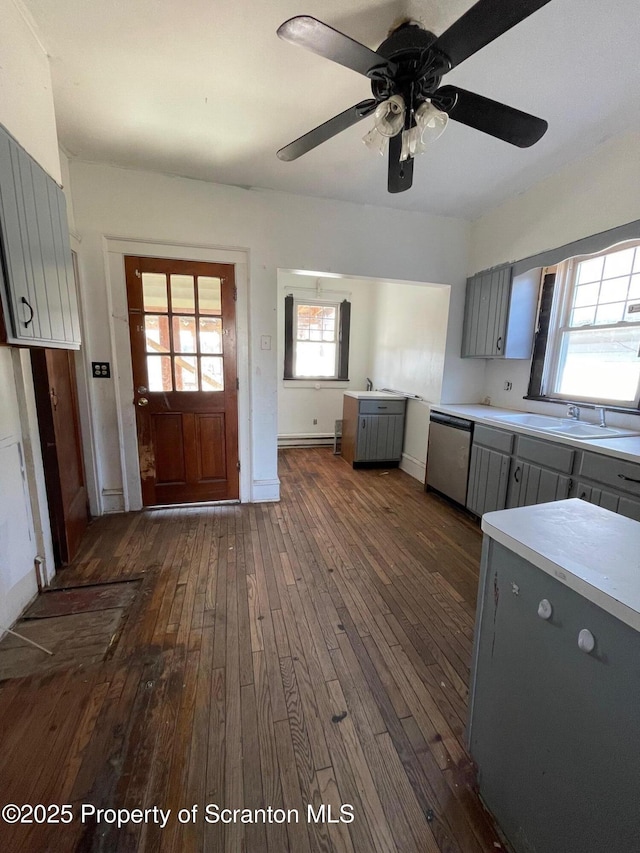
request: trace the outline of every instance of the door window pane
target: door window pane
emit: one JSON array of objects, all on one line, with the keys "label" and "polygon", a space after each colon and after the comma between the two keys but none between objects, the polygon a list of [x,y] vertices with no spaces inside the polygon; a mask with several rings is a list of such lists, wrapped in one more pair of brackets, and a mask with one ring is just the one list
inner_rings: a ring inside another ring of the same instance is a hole
[{"label": "door window pane", "polygon": [[223,362],[222,357],[205,356],[201,358],[202,388],[203,391],[224,391]]},{"label": "door window pane", "polygon": [[147,387],[150,392],[155,392],[172,391],[171,360],[169,356],[165,356],[147,355]]},{"label": "door window pane", "polygon": [[220,278],[214,277],[206,277],[202,276],[198,278],[198,289],[199,313],[209,315],[221,315],[221,282]]},{"label": "door window pane", "polygon": [[200,351],[203,353],[213,353],[222,354],[222,318],[201,317],[199,321],[200,339]]},{"label": "door window pane", "polygon": [[179,275],[170,275],[171,299],[171,305],[173,313],[184,314],[195,314],[194,280],[193,276]]},{"label": "door window pane", "polygon": [[142,274],[143,306],[145,312],[159,313],[168,311],[167,290],[166,275],[158,273],[150,273],[146,272]]},{"label": "door window pane", "polygon": [[195,356],[190,357],[186,356],[174,356],[174,362],[176,391],[198,391],[197,360]]},{"label": "door window pane", "polygon": [[170,351],[169,323],[169,319],[167,315],[145,315],[145,339],[147,352],[161,353]]},{"label": "door window pane", "polygon": [[175,352],[188,353],[197,353],[196,328],[196,318],[193,316],[173,316],[173,344]]}]

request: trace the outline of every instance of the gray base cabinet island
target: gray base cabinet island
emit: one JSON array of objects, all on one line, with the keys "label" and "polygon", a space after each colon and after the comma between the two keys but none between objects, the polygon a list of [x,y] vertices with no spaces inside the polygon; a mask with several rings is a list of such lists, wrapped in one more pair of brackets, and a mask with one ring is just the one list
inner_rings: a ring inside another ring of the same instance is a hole
[{"label": "gray base cabinet island", "polygon": [[604,853],[640,850],[640,524],[583,501],[574,499],[490,513],[483,518],[484,538],[473,663],[468,736],[470,752],[477,767],[480,794],[516,853]]}]

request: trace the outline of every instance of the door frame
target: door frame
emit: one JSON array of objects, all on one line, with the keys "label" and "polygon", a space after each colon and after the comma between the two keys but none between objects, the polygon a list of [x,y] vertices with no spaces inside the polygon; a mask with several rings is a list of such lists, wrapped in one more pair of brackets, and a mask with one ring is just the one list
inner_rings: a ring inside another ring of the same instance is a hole
[{"label": "door frame", "polygon": [[249,502],[251,498],[252,467],[251,460],[251,440],[248,305],[248,250],[187,244],[158,242],[105,236],[102,241],[106,276],[112,363],[122,475],[122,509],[126,512],[143,508],[140,474],[135,408],[133,402],[133,376],[128,324],[128,309],[124,260],[125,255],[154,257],[227,264],[234,264],[237,293],[236,313],[237,365],[239,382],[238,401],[238,452],[241,463],[239,489],[240,502]]}]

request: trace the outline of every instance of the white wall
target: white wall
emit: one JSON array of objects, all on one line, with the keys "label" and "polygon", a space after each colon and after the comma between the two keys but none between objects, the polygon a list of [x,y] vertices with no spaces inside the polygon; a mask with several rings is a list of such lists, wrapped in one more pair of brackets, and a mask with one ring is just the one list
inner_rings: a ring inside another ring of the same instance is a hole
[{"label": "white wall", "polygon": [[[342,417],[343,394],[345,390],[364,390],[371,366],[370,353],[376,282],[361,279],[323,278],[312,275],[301,275],[282,270],[278,275],[278,309],[277,354],[278,398],[278,431],[279,443],[283,445],[303,437],[324,436],[333,436],[335,420]],[[349,382],[341,382],[293,380],[285,381],[283,377],[284,353],[284,298],[292,287],[296,292],[308,291],[310,299],[318,296],[318,281],[324,298],[341,301],[346,298],[351,304],[349,367]]]},{"label": "white wall", "polygon": [[372,338],[372,376],[374,387],[398,390],[421,397],[425,402],[408,399],[402,468],[420,480],[424,480],[425,474],[429,416],[428,402],[441,402],[450,290],[447,286],[401,284],[381,281],[378,286],[375,317],[375,326]]},{"label": "white wall", "polygon": [[[259,347],[262,334],[277,340],[277,269],[335,272],[354,277],[437,281],[451,285],[459,301],[464,299],[464,283],[466,279],[468,223],[450,218],[289,195],[270,191],[248,190],[138,171],[72,161],[71,172],[76,228],[79,236],[83,297],[89,360],[112,360],[104,236],[191,245],[242,248],[249,251],[249,366],[251,415],[253,431],[252,476],[262,498],[277,498],[277,397],[279,366],[276,346],[267,352]],[[94,429],[98,451],[100,488],[122,489],[123,481],[114,384],[94,379]],[[461,361],[457,376],[457,386],[473,389],[485,367]],[[461,311],[451,319],[448,334],[458,352],[463,317]]]},{"label": "white wall", "polygon": [[[506,261],[518,260],[640,218],[640,132],[606,140],[593,154],[566,167],[521,195],[511,199],[472,224],[469,274]],[[530,360],[487,360],[485,379],[479,399],[490,397],[492,405],[558,415],[564,413],[566,406],[522,400],[528,388]],[[608,423],[638,429],[638,417],[610,413]],[[503,390],[506,379],[514,384],[511,391]],[[585,418],[595,420],[595,416],[586,412]]]},{"label": "white wall", "polygon": [[[27,351],[4,347],[0,349],[0,528],[0,625],[9,626],[38,591],[33,559],[38,555],[44,558],[43,572],[48,578],[54,573],[53,557],[29,356]],[[25,16],[11,0],[0,0],[0,122],[55,180],[61,180],[48,59]]]}]

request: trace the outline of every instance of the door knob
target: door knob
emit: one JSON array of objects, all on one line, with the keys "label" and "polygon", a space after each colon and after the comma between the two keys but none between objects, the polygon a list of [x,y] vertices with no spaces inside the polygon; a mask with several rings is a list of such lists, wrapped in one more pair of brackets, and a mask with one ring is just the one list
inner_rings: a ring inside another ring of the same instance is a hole
[{"label": "door knob", "polygon": [[138,406],[147,406],[149,402],[147,397],[140,397],[137,402]]}]

